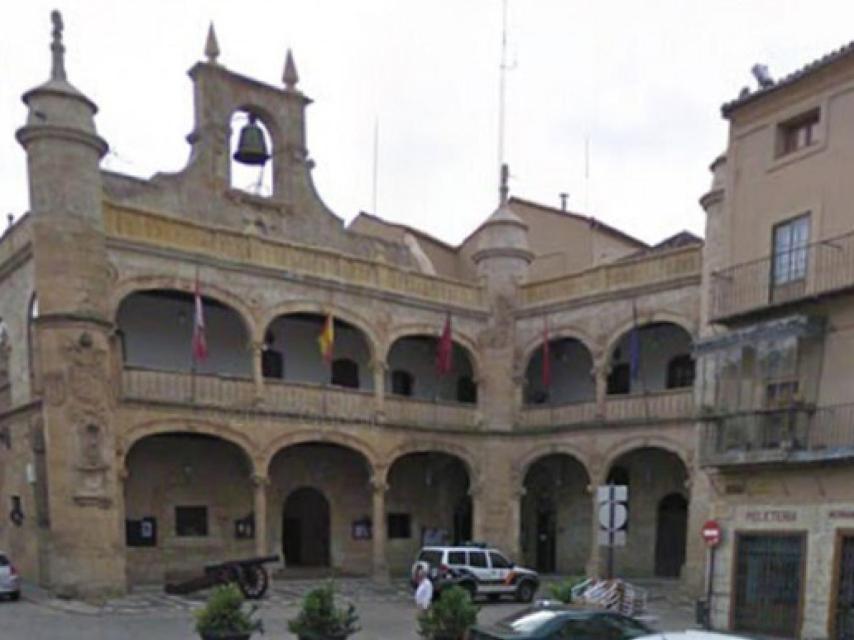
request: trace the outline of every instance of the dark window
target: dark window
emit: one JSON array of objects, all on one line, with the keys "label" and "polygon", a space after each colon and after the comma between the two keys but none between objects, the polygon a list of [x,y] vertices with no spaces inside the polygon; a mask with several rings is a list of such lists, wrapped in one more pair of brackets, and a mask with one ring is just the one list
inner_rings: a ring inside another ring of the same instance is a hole
[{"label": "dark window", "polygon": [[462,376],[458,379],[457,386],[457,401],[465,403],[476,403],[477,399],[477,388],[473,380],[470,376]]},{"label": "dark window", "polygon": [[618,394],[627,394],[630,390],[630,368],[628,363],[620,363],[613,365],[607,379],[607,394],[611,395]]},{"label": "dark window", "polygon": [[177,506],[175,510],[176,536],[183,537],[203,537],[208,535],[208,520],[207,507],[203,506]]},{"label": "dark window", "polygon": [[481,568],[487,568],[487,560],[485,552],[475,551],[469,551],[469,566]]},{"label": "dark window", "polygon": [[406,513],[389,513],[387,517],[387,539],[409,539],[411,536],[411,525],[410,514]]},{"label": "dark window", "polygon": [[353,360],[344,358],[333,361],[332,366],[332,384],[338,386],[350,388],[359,388],[359,377],[358,364]]},{"label": "dark window", "polygon": [[8,566],[9,564],[8,558],[4,555],[0,553],[0,566]]},{"label": "dark window", "polygon": [[494,552],[490,552],[489,555],[492,568],[498,569],[511,568],[512,564],[505,558],[501,555]]},{"label": "dark window", "polygon": [[810,214],[805,214],[775,226],[773,233],[773,284],[776,286],[805,279],[807,270],[808,249],[810,226]]},{"label": "dark window", "polygon": [[412,396],[414,385],[414,378],[412,374],[403,370],[394,370],[391,375],[391,390],[392,394],[407,397]]},{"label": "dark window", "polygon": [[453,565],[466,565],[465,551],[454,551],[448,553],[448,564]]},{"label": "dark window", "polygon": [[695,364],[693,358],[688,354],[680,354],[671,359],[668,364],[667,375],[667,389],[689,387],[693,385],[695,374]]},{"label": "dark window", "polygon": [[818,141],[820,116],[819,109],[814,109],[806,113],[780,124],[778,128],[778,156],[782,156],[814,144]]},{"label": "dark window", "polygon": [[274,348],[275,337],[272,333],[268,332],[262,354],[262,373],[264,378],[269,378],[280,379],[284,377],[284,365],[282,353]]},{"label": "dark window", "polygon": [[559,637],[574,640],[598,640],[609,639],[609,636],[604,631],[602,624],[591,618],[581,619],[568,620],[561,629]]}]

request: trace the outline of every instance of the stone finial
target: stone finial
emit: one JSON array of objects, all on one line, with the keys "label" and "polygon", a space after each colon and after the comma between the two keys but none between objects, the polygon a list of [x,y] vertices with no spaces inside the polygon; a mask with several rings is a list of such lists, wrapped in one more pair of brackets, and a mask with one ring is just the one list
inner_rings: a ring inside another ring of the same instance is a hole
[{"label": "stone finial", "polygon": [[64,27],[61,14],[58,10],[51,11],[51,20],[53,25],[51,46],[52,58],[51,79],[56,80],[67,80],[64,62],[64,55],[65,49],[62,41],[63,31]]},{"label": "stone finial", "polygon": [[500,189],[499,187],[500,196],[499,205],[507,204],[509,192],[508,180],[509,182],[509,168],[507,164],[503,163],[500,170]]},{"label": "stone finial", "polygon": [[218,43],[213,22],[211,22],[209,27],[204,50],[204,54],[210,64],[218,64],[217,59],[220,53],[220,49]]},{"label": "stone finial", "polygon": [[295,90],[297,84],[299,79],[292,53],[290,49],[288,49],[283,74],[283,81],[287,90]]}]

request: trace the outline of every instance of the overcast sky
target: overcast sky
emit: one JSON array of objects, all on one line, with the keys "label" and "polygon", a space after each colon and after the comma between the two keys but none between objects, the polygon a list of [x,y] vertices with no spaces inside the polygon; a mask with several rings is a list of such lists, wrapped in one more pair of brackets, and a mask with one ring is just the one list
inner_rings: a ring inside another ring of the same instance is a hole
[{"label": "overcast sky", "polygon": [[[501,0],[307,0],[243,1],[149,0],[142,2],[86,0],[4,0],[0,6],[0,213],[27,211],[25,155],[13,136],[26,117],[20,94],[48,78],[51,8],[63,11],[69,80],[98,104],[97,128],[112,148],[106,167],[139,176],[182,168],[189,150],[184,138],[191,129],[192,87],[185,72],[201,58],[208,22],[214,20],[221,49],[220,62],[230,69],[279,86],[286,48],[293,48],[303,91],[315,101],[308,111],[308,148],[316,163],[314,178],[321,196],[336,213],[347,220],[372,206],[374,123],[379,120],[378,215],[422,229],[456,244],[497,205],[498,92],[501,31]],[[718,109],[745,85],[756,86],[748,71],[759,60],[778,78],[854,38],[854,6],[849,2],[725,0],[710,2],[647,0],[639,1],[509,0],[509,60],[505,154],[511,169],[511,194],[557,206],[561,190],[570,192],[569,208],[589,214],[652,243],[685,228],[702,234],[704,218],[697,201],[709,184],[708,164],[725,146],[726,128]],[[589,140],[589,178],[585,178],[585,140]]]}]

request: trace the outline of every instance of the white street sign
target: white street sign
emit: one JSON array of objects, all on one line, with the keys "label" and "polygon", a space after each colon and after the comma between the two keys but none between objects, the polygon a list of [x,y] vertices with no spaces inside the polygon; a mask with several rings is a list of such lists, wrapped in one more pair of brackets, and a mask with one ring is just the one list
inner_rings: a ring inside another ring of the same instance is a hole
[{"label": "white street sign", "polygon": [[[628,512],[627,507],[622,503],[613,503],[605,503],[599,506],[599,522],[601,527],[606,530],[611,529],[615,531],[622,529],[627,522]],[[611,512],[613,508],[613,516]]]},{"label": "white street sign", "polygon": [[607,502],[611,499],[610,494],[611,489],[613,488],[614,500],[624,502],[628,500],[628,487],[625,485],[606,485],[597,487],[597,502],[600,503]]}]

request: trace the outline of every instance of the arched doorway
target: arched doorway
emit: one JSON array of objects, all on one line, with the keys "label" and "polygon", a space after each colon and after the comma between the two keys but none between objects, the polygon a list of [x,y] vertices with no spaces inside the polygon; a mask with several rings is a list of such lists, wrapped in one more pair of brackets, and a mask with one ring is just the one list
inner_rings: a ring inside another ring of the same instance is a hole
[{"label": "arched doorway", "polygon": [[590,498],[587,489],[590,481],[584,466],[573,456],[561,453],[542,456],[529,466],[523,481],[524,492],[521,502],[520,539],[524,563],[543,573],[559,573],[576,574],[582,573],[589,556],[591,519]]},{"label": "arched doorway", "polygon": [[286,573],[295,568],[297,574],[305,573],[301,569],[313,569],[308,574],[314,574],[316,569],[331,568],[352,575],[366,574],[371,570],[372,542],[370,532],[372,528],[372,471],[370,463],[363,453],[348,446],[328,442],[306,441],[284,447],[273,456],[268,466],[270,482],[268,494],[272,514],[267,534],[274,549],[281,549]]},{"label": "arched doorway", "polygon": [[477,402],[477,388],[472,358],[467,349],[458,343],[453,342],[451,369],[447,375],[439,376],[436,370],[436,361],[439,338],[431,335],[408,335],[397,339],[390,347],[387,358],[390,373],[386,385],[392,394],[420,399],[468,403],[473,404]]},{"label": "arched doorway", "polygon": [[406,454],[393,461],[388,472],[389,489],[386,496],[387,525],[387,557],[389,568],[393,573],[402,574],[407,572],[419,548],[425,545],[459,544],[472,539],[472,502],[469,493],[470,480],[468,467],[459,457],[439,451],[420,451]]},{"label": "arched doorway", "polygon": [[283,553],[288,566],[303,567],[328,567],[330,563],[330,510],[329,503],[323,493],[312,487],[301,487],[291,492],[286,499],[283,511],[282,529],[283,533]]},{"label": "arched doorway", "polygon": [[625,452],[611,463],[607,477],[611,482],[628,486],[628,519],[625,526],[626,546],[614,548],[615,569],[618,576],[628,578],[637,577],[644,578],[656,576],[678,577],[685,560],[688,498],[686,487],[688,473],[685,464],[677,454],[659,447],[642,446]]},{"label": "arched doorway", "polygon": [[658,506],[655,561],[655,575],[659,577],[679,577],[685,560],[688,512],[688,503],[685,497],[679,493],[671,493],[662,498]]}]

